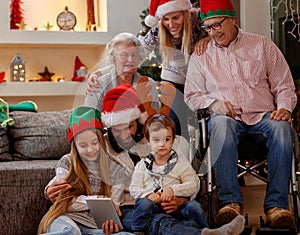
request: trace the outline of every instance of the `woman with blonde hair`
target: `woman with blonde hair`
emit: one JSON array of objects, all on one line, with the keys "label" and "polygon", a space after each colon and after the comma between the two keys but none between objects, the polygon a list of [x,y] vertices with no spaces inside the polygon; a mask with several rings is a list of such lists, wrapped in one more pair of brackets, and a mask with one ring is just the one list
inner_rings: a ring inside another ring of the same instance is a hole
[{"label": "woman with blonde hair", "polygon": [[173,103],[171,112],[169,116],[172,118],[176,125],[176,133],[188,138],[187,127],[187,111],[189,110],[184,101],[183,92],[184,94],[184,85],[186,77],[186,73],[190,55],[195,51],[196,54],[202,54],[206,49],[207,44],[210,39],[207,34],[202,28],[202,22],[199,16],[199,10],[193,7],[189,0],[150,0],[149,14],[145,19],[145,24],[151,28],[145,36],[140,40],[143,47],[145,48],[146,54],[150,54],[154,49],[158,47],[162,58],[162,66],[161,79],[170,82],[176,87],[177,91],[175,99]]},{"label": "woman with blonde hair", "polygon": [[54,203],[49,210],[44,216],[41,221],[38,230],[38,234],[70,234],[74,235],[79,234],[107,234],[120,231],[119,226],[111,221],[107,221],[102,225],[102,229],[98,229],[95,221],[90,212],[86,202],[86,198],[105,197],[110,197],[109,172],[109,165],[105,142],[103,135],[103,126],[101,120],[100,112],[96,109],[84,106],[79,106],[73,110],[70,119],[70,125],[68,129],[68,140],[71,145],[71,152],[60,159],[56,171],[56,180],[65,180],[71,187],[71,189],[65,190],[61,190]]}]

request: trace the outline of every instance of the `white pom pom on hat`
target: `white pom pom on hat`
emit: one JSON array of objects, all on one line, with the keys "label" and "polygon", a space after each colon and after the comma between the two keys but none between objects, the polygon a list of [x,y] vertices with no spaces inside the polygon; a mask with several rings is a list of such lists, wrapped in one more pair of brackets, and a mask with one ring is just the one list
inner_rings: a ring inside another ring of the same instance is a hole
[{"label": "white pom pom on hat", "polygon": [[191,5],[190,0],[150,0],[149,14],[145,19],[145,24],[150,27],[154,27],[158,25],[160,19],[165,15],[172,12],[190,10],[192,7],[192,3]]}]

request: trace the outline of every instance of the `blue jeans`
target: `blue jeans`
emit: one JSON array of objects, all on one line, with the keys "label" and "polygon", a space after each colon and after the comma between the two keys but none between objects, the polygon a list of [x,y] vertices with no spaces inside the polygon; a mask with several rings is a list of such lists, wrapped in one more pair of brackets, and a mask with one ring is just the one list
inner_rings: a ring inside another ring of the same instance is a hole
[{"label": "blue jeans", "polygon": [[232,202],[236,202],[242,204],[242,197],[237,177],[238,167],[237,168],[238,153],[237,149],[239,141],[239,137],[245,133],[261,133],[266,141],[266,145],[269,151],[267,156],[268,164],[268,174],[266,194],[264,204],[265,211],[271,208],[276,207],[287,209],[288,205],[288,189],[292,166],[293,150],[293,131],[291,125],[286,121],[278,121],[270,119],[270,112],[263,117],[261,121],[254,125],[247,125],[228,116],[214,114],[208,121],[208,130],[210,138],[211,156],[212,158],[217,190],[217,197],[220,205],[224,205]]},{"label": "blue jeans", "polygon": [[[49,228],[45,234],[50,235],[105,235],[102,231],[102,229],[92,229],[77,223],[67,216],[59,216],[52,222]],[[115,234],[124,235],[128,235],[132,233],[124,232],[120,232],[118,233],[113,233]]]},{"label": "blue jeans", "polygon": [[[147,198],[138,198],[135,204],[133,215],[132,228],[133,231],[147,231],[151,224],[153,218],[156,214],[160,213],[164,213],[164,212],[159,205],[153,202]],[[194,221],[199,228],[208,227],[201,205],[195,201],[188,201],[181,205],[178,210],[170,214],[171,216],[179,221],[185,220],[189,220]]]}]

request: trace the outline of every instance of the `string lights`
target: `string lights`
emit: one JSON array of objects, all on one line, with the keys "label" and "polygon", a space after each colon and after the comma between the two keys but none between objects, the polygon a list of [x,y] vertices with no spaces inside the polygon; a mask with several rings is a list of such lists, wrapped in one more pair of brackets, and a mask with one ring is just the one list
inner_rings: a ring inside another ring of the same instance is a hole
[{"label": "string lights", "polygon": [[300,42],[300,24],[299,3],[300,0],[279,0],[276,4],[276,0],[272,0],[270,1],[271,7],[271,33],[273,40],[274,38],[274,24],[275,26],[274,14],[283,9],[285,16],[284,20],[282,22],[283,25],[288,22],[292,22],[293,28],[290,30],[286,32],[296,39],[298,39],[298,42]]}]

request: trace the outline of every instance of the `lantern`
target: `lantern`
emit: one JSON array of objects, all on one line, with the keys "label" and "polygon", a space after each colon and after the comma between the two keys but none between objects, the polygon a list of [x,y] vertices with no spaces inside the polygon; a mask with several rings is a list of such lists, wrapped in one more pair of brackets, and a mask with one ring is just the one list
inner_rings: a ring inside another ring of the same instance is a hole
[{"label": "lantern", "polygon": [[21,54],[17,53],[13,58],[11,61],[10,65],[11,69],[11,81],[14,81],[25,82],[25,77],[26,73],[25,62],[22,57]]}]

